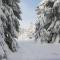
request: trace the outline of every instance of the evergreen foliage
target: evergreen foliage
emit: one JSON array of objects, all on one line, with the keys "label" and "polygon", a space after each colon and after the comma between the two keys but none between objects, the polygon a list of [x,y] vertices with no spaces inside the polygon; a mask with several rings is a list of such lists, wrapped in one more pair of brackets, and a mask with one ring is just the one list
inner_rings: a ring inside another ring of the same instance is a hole
[{"label": "evergreen foliage", "polygon": [[[38,18],[39,22],[38,23],[36,22],[37,23],[35,31],[35,38],[36,40],[40,40],[41,42],[52,43],[58,42],[59,44],[60,38],[60,32],[59,34],[60,30],[60,1],[56,0],[43,0],[43,3],[42,1],[41,5],[38,6],[36,11],[37,11]],[[39,23],[40,23],[40,24],[39,25]],[[37,32],[38,32],[38,33],[37,34]],[[37,37],[37,38],[36,39],[36,37]]]}]

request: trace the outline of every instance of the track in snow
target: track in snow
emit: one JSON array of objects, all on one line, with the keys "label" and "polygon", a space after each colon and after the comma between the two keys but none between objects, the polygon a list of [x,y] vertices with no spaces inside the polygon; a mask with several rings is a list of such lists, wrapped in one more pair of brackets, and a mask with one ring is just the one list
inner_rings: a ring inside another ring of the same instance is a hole
[{"label": "track in snow", "polygon": [[20,43],[19,41],[20,48],[18,52],[11,54],[10,59],[13,60],[60,60],[60,45],[59,44],[55,44],[51,45],[53,44],[45,45],[47,44],[42,45],[38,43],[36,43],[32,41],[21,41]]}]

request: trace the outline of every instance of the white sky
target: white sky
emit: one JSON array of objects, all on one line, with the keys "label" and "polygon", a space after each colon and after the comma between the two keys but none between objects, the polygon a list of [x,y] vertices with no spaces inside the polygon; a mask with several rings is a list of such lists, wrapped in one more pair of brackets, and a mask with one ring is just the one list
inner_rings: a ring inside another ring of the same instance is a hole
[{"label": "white sky", "polygon": [[22,17],[22,25],[27,26],[28,26],[28,24],[32,23],[30,22],[34,23],[36,19],[36,11],[35,10],[38,4],[41,0],[21,0],[21,4],[20,7],[21,5]]}]

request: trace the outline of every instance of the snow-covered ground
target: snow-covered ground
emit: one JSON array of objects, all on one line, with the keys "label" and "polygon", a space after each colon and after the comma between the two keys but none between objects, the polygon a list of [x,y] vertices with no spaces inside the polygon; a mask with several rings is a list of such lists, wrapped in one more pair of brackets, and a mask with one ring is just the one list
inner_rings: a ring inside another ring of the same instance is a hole
[{"label": "snow-covered ground", "polygon": [[18,42],[20,46],[19,50],[17,50],[19,51],[15,53],[11,53],[9,57],[10,59],[11,60],[60,60],[60,44],[44,44],[40,45],[42,44],[37,43],[32,40],[30,41],[29,39],[28,41],[22,40],[23,41],[18,41]]}]

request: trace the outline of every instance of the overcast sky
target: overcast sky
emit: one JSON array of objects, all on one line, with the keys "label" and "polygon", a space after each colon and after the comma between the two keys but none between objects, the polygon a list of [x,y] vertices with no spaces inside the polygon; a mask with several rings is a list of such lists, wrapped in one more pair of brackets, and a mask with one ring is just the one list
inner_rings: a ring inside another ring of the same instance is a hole
[{"label": "overcast sky", "polygon": [[20,7],[21,5],[22,17],[23,23],[26,25],[32,22],[33,23],[34,22],[36,17],[35,18],[36,14],[35,10],[37,6],[40,1],[41,0],[21,0],[21,4]]}]

